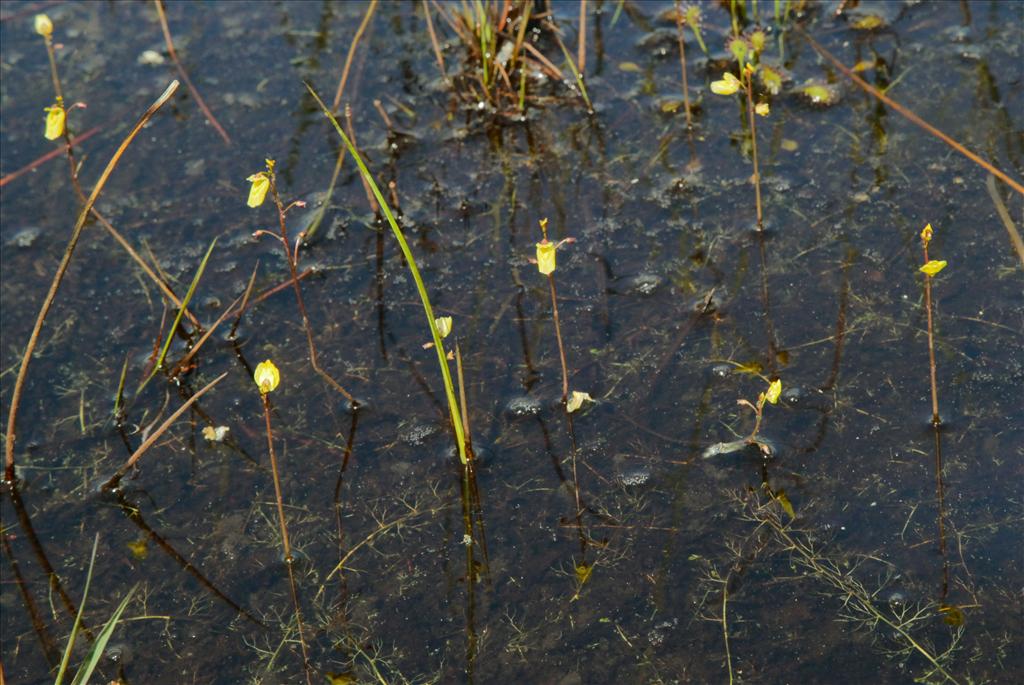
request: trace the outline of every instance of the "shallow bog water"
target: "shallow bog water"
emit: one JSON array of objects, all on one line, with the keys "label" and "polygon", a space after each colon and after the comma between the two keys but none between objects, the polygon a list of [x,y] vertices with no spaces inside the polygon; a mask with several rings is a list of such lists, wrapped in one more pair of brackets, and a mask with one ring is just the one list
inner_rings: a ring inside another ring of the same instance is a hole
[{"label": "shallow bog water", "polygon": [[[168,3],[167,18],[183,66],[232,142],[224,142],[184,85],[126,151],[96,207],[183,295],[211,241],[218,239],[189,308],[207,328],[254,280],[254,294],[269,293],[243,315],[234,338],[221,326],[177,382],[160,373],[137,392],[176,312],[100,225],[89,224],[43,330],[18,414],[16,486],[3,489],[2,661],[11,682],[51,683],[81,598],[94,535],[100,540],[83,622],[95,634],[132,587],[136,590],[99,666],[106,683],[301,682],[305,677],[278,523],[262,408],[251,370],[268,357],[282,369],[271,415],[312,680],[337,682],[1016,682],[1024,673],[1022,642],[1022,266],[986,185],[988,173],[857,88],[814,50],[796,26],[911,110],[1016,179],[1023,177],[1020,5],[1001,2],[859,4],[838,17],[833,2],[776,21],[771,3],[758,3],[769,38],[763,60],[784,67],[788,80],[756,127],[766,231],[757,232],[746,103],[708,90],[728,66],[729,9],[702,4],[707,57],[689,31],[685,41],[696,126],[686,130],[672,2],[588,3],[587,110],[572,83],[531,78],[526,116],[507,116],[455,94],[439,73],[421,4],[379,4],[355,55],[345,90],[360,148],[380,184],[394,181],[401,222],[438,315],[452,316],[464,368],[467,415],[476,454],[475,487],[464,486],[435,355],[413,280],[387,224],[376,220],[351,159],[345,161],[316,237],[301,249],[302,288],[322,366],[365,403],[357,413],[313,371],[280,243],[254,231],[277,229],[274,207],[247,208],[248,178],[273,157],[283,198],[308,203],[287,213],[293,238],[324,203],[340,141],[302,85],[307,80],[330,102],[366,6],[354,3]],[[6,418],[24,345],[79,209],[62,156],[28,167],[55,147],[40,134],[53,97],[44,42],[31,30],[36,3],[5,3],[0,28],[2,406]],[[138,115],[177,75],[151,4],[65,3],[44,7],[54,21],[57,61],[70,113],[86,193]],[[555,280],[571,388],[594,398],[569,420],[560,402],[562,380],[548,282],[531,263],[543,218],[560,246]],[[949,261],[932,288],[941,432],[932,430],[920,229],[934,226],[930,257]],[[222,373],[228,374],[150,448],[116,494],[97,489],[187,397]],[[765,406],[761,432],[772,454],[713,447],[748,436],[755,423],[749,407],[776,377],[784,386],[779,403]],[[466,69],[466,50],[438,12],[432,15],[449,75]],[[553,3],[566,47],[576,56],[579,5]],[[545,26],[529,39],[568,76],[565,58]],[[838,101],[814,105],[795,91],[811,79],[830,87]],[[1019,231],[1022,197],[1000,182],[996,187]],[[179,360],[196,338],[176,337],[167,358]],[[123,367],[125,420],[113,417]],[[80,636],[72,663],[82,660],[93,636]],[[206,440],[203,429],[228,427],[224,441]]]}]

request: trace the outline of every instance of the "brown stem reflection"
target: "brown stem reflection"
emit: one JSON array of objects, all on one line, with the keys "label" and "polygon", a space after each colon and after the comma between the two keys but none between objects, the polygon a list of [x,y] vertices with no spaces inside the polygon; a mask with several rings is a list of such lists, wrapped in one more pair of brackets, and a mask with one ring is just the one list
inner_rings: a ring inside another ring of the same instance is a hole
[{"label": "brown stem reflection", "polygon": [[17,561],[15,557],[7,535],[0,535],[4,550],[9,558],[14,579],[14,584],[18,587],[24,605],[29,615],[34,630],[40,641],[43,654],[52,669],[60,660],[60,654],[48,632],[45,623],[22,575]]},{"label": "brown stem reflection", "polygon": [[140,507],[128,500],[126,495],[120,490],[112,491],[118,504],[128,520],[134,524],[147,535],[148,539],[152,541],[184,570],[192,576],[212,595],[226,604],[237,613],[260,627],[266,627],[264,623],[255,617],[220,590],[194,565],[180,553],[169,543],[142,518]]},{"label": "brown stem reflection", "polygon": [[[38,564],[47,576],[50,592],[56,592],[68,615],[73,621],[77,615],[78,611],[74,603],[63,586],[58,575],[50,562],[42,545],[35,531],[30,517],[18,490],[17,484],[12,480],[7,485],[11,501],[20,524],[22,533],[28,541],[36,557]],[[83,620],[81,626],[82,631],[90,641],[94,641],[94,636]]]},{"label": "brown stem reflection", "polygon": [[766,333],[768,344],[768,356],[767,365],[769,372],[769,377],[777,377],[777,364],[780,359],[785,360],[788,355],[779,348],[772,316],[770,296],[768,287],[766,253],[765,232],[760,229],[757,234],[761,267],[761,290]]},{"label": "brown stem reflection", "polygon": [[[346,470],[352,454],[358,419],[360,412],[353,413],[345,448],[336,480],[333,496],[333,502],[335,514],[337,532],[338,554],[339,558],[344,555],[344,530],[342,512],[341,494]],[[347,600],[347,582],[345,574],[339,574],[340,592],[340,601],[344,604]]]}]

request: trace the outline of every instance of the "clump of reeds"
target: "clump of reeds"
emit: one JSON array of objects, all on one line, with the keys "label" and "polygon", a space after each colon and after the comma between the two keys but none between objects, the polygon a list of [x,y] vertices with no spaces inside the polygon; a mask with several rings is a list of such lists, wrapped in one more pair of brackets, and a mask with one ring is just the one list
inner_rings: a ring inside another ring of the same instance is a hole
[{"label": "clump of reeds", "polygon": [[[433,8],[424,0],[423,8],[434,53],[443,77],[460,99],[478,109],[491,109],[499,114],[521,116],[528,103],[527,81],[531,74],[542,73],[560,83],[567,80],[561,70],[537,48],[527,36],[528,26],[544,27],[562,51],[576,86],[589,111],[593,111],[584,81],[587,3],[581,3],[577,55],[574,59],[560,37],[549,9],[540,10],[532,0],[499,1],[491,0],[457,4],[434,3]],[[438,12],[444,23],[458,36],[466,51],[465,69],[449,75],[431,15],[432,10]]]}]

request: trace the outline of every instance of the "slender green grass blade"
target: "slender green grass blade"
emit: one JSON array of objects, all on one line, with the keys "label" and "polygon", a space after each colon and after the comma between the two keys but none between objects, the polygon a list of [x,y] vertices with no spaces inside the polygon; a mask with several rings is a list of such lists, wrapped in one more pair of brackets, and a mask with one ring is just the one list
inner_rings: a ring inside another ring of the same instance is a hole
[{"label": "slender green grass blade", "polygon": [[325,115],[331,122],[358,166],[361,174],[370,187],[388,222],[399,244],[419,293],[432,337],[443,379],[450,412],[450,417],[456,436],[460,460],[463,465],[468,463],[460,411],[455,395],[451,373],[440,334],[437,328],[431,303],[414,257],[402,232],[387,202],[354,145],[314,89],[306,82],[306,87],[322,109]]},{"label": "slender green grass blade", "polygon": [[132,587],[101,631],[75,676],[72,685],[87,685],[93,672],[104,654],[105,648],[138,586]]},{"label": "slender green grass blade", "polygon": [[53,685],[60,685],[67,670],[69,664],[70,658],[76,639],[81,620],[87,600],[97,549],[99,536],[97,532],[94,538],[94,542],[82,597],[76,617],[71,632],[69,636],[58,672]]},{"label": "slender green grass blade", "polygon": [[136,396],[140,393],[145,386],[156,374],[163,365],[164,360],[181,319],[195,291],[204,271],[210,256],[217,242],[217,238],[215,238],[210,245],[200,264],[180,307],[156,362],[150,375],[145,379],[136,392]]}]

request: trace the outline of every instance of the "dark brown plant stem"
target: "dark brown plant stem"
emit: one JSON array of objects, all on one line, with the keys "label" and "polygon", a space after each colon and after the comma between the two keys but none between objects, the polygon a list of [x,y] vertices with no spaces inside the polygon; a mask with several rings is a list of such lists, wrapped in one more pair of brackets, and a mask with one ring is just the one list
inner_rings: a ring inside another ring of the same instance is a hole
[{"label": "dark brown plant stem", "polygon": [[761,191],[757,148],[755,115],[753,102],[752,81],[752,74],[744,70],[744,81],[746,96],[747,108],[751,137],[752,156],[753,168],[753,176],[755,187],[755,194],[757,223],[758,231],[764,231],[762,208]]},{"label": "dark brown plant stem", "polygon": [[127,135],[105,168],[79,215],[60,264],[58,268],[42,305],[22,358],[12,394],[5,439],[5,480],[13,483],[15,476],[15,465],[14,452],[16,437],[16,425],[17,413],[26,380],[29,363],[37,345],[39,336],[46,317],[55,299],[59,287],[66,272],[89,213],[114,169],[129,145],[141,129],[173,94],[179,86],[178,81],[173,81],[164,92],[146,111]]},{"label": "dark brown plant stem", "polygon": [[431,16],[431,10],[426,0],[422,0],[423,9],[427,25],[428,32],[436,59],[444,81],[450,87],[451,83],[446,71],[444,60],[433,24]]},{"label": "dark brown plant stem", "polygon": [[296,261],[289,239],[285,219],[285,210],[277,189],[275,176],[272,171],[269,176],[271,191],[278,211],[279,227],[282,243],[284,248],[298,307],[307,339],[310,361],[313,368],[324,380],[347,399],[354,409],[358,407],[358,403],[352,395],[337,381],[319,366],[316,348],[310,323],[304,303],[298,277]]},{"label": "dark brown plant stem", "polygon": [[688,77],[687,73],[685,51],[683,27],[684,25],[683,14],[679,0],[676,0],[675,7],[677,30],[677,37],[679,49],[682,80],[682,86],[687,129],[692,128],[692,118],[688,93]]},{"label": "dark brown plant stem", "polygon": [[355,34],[349,48],[343,70],[333,102],[332,109],[334,113],[338,112],[348,78],[355,52],[378,4],[378,0],[371,0],[362,21]]},{"label": "dark brown plant stem", "polygon": [[985,169],[991,174],[997,177],[1019,193],[1024,195],[1024,186],[941,131],[928,123],[911,111],[890,98],[874,87],[864,81],[812,38],[800,27],[796,25],[796,30],[807,40],[814,50],[831,63],[847,77],[863,90],[887,105],[916,125],[942,141],[961,154]]},{"label": "dark brown plant stem", "polygon": [[293,569],[293,560],[283,507],[283,500],[272,434],[269,397],[267,393],[261,393],[262,402],[264,413],[269,454],[271,462],[276,501],[283,547],[285,564],[288,571],[291,593],[296,614],[296,619],[303,660],[304,669],[308,685],[312,685],[308,650],[303,632],[303,623]]},{"label": "dark brown plant stem", "polygon": [[559,316],[557,306],[557,299],[555,282],[553,274],[548,274],[552,303],[553,320],[555,329],[559,352],[562,372],[562,400],[563,404],[567,401],[568,395],[568,375],[566,358],[560,328]]},{"label": "dark brown plant stem", "polygon": [[7,577],[6,581],[8,585],[12,584],[16,585],[22,597],[22,602],[30,618],[34,631],[39,639],[43,654],[52,669],[60,663],[60,654],[48,632],[43,617],[32,595],[28,589],[28,584],[23,577],[9,541],[10,535],[0,535],[3,548],[10,560],[11,570],[13,577]]},{"label": "dark brown plant stem", "polygon": [[136,450],[116,473],[104,483],[103,489],[110,489],[116,487],[121,479],[141,457],[170,427],[179,416],[183,413],[204,394],[228,375],[226,371],[209,383],[193,395],[154,431],[148,437]]},{"label": "dark brown plant stem", "polygon": [[[939,409],[937,395],[936,366],[934,348],[932,307],[931,300],[931,284],[932,276],[925,274],[925,303],[927,315],[927,326],[930,372],[930,379],[932,406],[932,424],[937,427],[941,422],[939,415]],[[923,243],[924,261],[925,265],[929,262],[927,242]]]},{"label": "dark brown plant stem", "polygon": [[129,501],[123,492],[117,492],[115,495],[122,512],[128,520],[139,528],[146,536],[146,540],[151,540],[184,571],[194,578],[214,597],[225,603],[229,607],[255,625],[266,628],[265,624],[229,597],[208,579],[199,569],[142,518],[140,503]]},{"label": "dark brown plant stem", "polygon": [[167,19],[162,4],[162,0],[154,0],[168,52],[182,79],[206,118],[228,146],[231,142],[229,136],[214,116],[198,91],[192,83],[178,56],[174,47]]},{"label": "dark brown plant stem", "polygon": [[[0,178],[0,189],[17,178],[37,168],[46,162],[66,152],[63,148],[56,148],[41,156],[23,167]],[[70,144],[77,146],[103,129],[97,126],[70,140]]]}]

